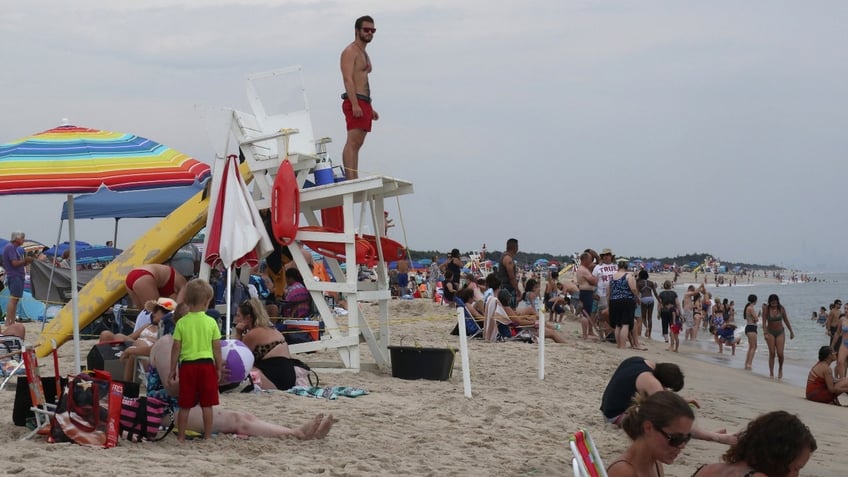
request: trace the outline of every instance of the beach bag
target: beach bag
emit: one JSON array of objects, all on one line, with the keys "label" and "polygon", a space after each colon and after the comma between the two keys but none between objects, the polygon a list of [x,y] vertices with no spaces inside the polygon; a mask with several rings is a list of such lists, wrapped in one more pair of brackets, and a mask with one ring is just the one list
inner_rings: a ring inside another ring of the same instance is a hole
[{"label": "beach bag", "polygon": [[158,441],[163,439],[173,430],[174,420],[172,411],[166,403],[154,397],[149,396],[136,398],[126,397],[122,398],[120,417],[120,436],[132,442],[151,441]]},{"label": "beach bag", "polygon": [[295,386],[318,386],[319,380],[317,373],[306,364],[299,360],[294,358],[291,358],[295,373],[296,378],[295,381]]},{"label": "beach bag", "polygon": [[55,414],[51,418],[51,431],[47,442],[74,442],[78,444],[99,447],[113,447],[117,440],[117,413],[110,412],[115,401],[113,394],[123,395],[121,383],[112,383],[111,376],[108,372],[97,370],[70,377],[64,394],[59,401]]}]

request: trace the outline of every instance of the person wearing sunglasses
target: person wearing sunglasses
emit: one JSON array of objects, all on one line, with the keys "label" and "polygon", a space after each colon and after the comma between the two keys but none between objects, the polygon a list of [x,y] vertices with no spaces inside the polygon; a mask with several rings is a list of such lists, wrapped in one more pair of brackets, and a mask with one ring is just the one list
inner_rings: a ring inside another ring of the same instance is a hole
[{"label": "person wearing sunglasses", "polygon": [[373,110],[368,76],[372,70],[372,65],[369,57],[365,50],[367,46],[372,40],[376,31],[372,17],[366,15],[355,19],[355,39],[341,53],[340,64],[345,92],[341,95],[343,112],[346,120],[347,137],[342,156],[346,179],[350,180],[358,178],[358,161],[359,151],[364,143],[367,133],[371,131],[372,122],[379,119],[378,113]]},{"label": "person wearing sunglasses", "polygon": [[662,464],[670,464],[675,460],[691,439],[694,419],[693,410],[685,400],[672,391],[660,391],[650,395],[639,393],[625,413],[621,427],[633,441],[626,451],[607,467],[608,477],[655,476],[660,477],[665,475]]},{"label": "person wearing sunglasses", "polygon": [[701,466],[692,477],[719,477],[728,476],[751,477],[797,477],[800,471],[806,464],[817,447],[816,441],[810,430],[797,416],[784,411],[774,411],[760,416],[749,423],[745,430],[740,433],[738,442],[731,446],[722,457],[723,462]]}]

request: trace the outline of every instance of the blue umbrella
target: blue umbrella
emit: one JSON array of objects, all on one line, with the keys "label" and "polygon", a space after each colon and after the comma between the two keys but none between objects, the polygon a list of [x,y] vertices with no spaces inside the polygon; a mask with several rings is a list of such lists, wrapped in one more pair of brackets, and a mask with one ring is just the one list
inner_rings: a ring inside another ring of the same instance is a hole
[{"label": "blue umbrella", "polygon": [[[49,257],[61,256],[64,252],[70,248],[69,242],[63,242],[57,246],[50,247],[42,252]],[[75,240],[76,247],[75,249],[78,254],[83,250],[91,247],[91,244],[83,241]]]}]

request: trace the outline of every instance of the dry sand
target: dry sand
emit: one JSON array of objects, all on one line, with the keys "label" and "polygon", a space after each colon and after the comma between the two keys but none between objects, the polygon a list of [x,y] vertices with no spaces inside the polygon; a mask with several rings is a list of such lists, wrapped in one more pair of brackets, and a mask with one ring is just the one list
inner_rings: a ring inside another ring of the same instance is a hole
[{"label": "dry sand", "polygon": [[[286,425],[300,423],[316,413],[333,413],[339,420],[325,441],[302,441],[261,438],[238,439],[222,435],[209,441],[195,440],[180,446],[172,435],[160,442],[135,444],[124,442],[110,450],[86,448],[71,444],[48,444],[40,438],[23,442],[17,441],[27,430],[12,424],[14,384],[0,394],[0,411],[6,424],[0,440],[6,458],[0,474],[72,476],[129,472],[145,475],[326,475],[481,475],[571,475],[568,436],[580,427],[591,431],[605,461],[610,463],[629,443],[623,432],[605,423],[597,407],[607,380],[620,361],[633,354],[605,343],[588,343],[577,338],[577,323],[567,322],[567,345],[547,344],[547,373],[544,380],[537,379],[537,345],[518,343],[469,343],[473,399],[464,398],[459,356],[450,381],[410,381],[393,378],[389,372],[320,373],[321,385],[349,385],[369,389],[370,395],[333,401],[293,396],[283,392],[222,395],[222,407],[249,411],[268,421]],[[663,350],[662,343],[646,342],[650,350],[638,353],[651,360],[678,362],[686,374],[686,385],[681,394],[699,399],[696,424],[705,428],[737,430],[762,412],[783,409],[799,414],[817,437],[819,448],[801,474],[809,476],[840,476],[848,466],[848,456],[844,452],[846,409],[804,401],[802,389],[736,369],[728,369]],[[449,335],[456,315],[425,300],[391,302],[391,344],[414,342],[424,346],[457,346],[457,338]],[[718,443],[692,441],[673,465],[666,467],[666,476],[690,476],[700,464],[717,461],[727,447]],[[62,369],[70,371],[72,345],[61,347]],[[301,356],[306,362],[332,359],[335,355],[330,352]],[[42,374],[52,374],[50,359],[42,361]],[[363,346],[362,363],[373,362],[367,347]],[[40,325],[29,324],[31,342]],[[365,306],[368,314],[375,314],[377,306]]]}]

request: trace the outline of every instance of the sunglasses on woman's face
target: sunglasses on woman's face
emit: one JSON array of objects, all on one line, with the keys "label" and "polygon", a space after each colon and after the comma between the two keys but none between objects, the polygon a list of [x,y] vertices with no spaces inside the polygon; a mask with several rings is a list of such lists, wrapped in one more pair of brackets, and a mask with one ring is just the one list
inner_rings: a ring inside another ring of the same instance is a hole
[{"label": "sunglasses on woman's face", "polygon": [[669,434],[662,430],[660,427],[655,428],[666,438],[669,445],[670,446],[678,448],[690,441],[692,437],[692,433],[680,434],[682,433]]}]

